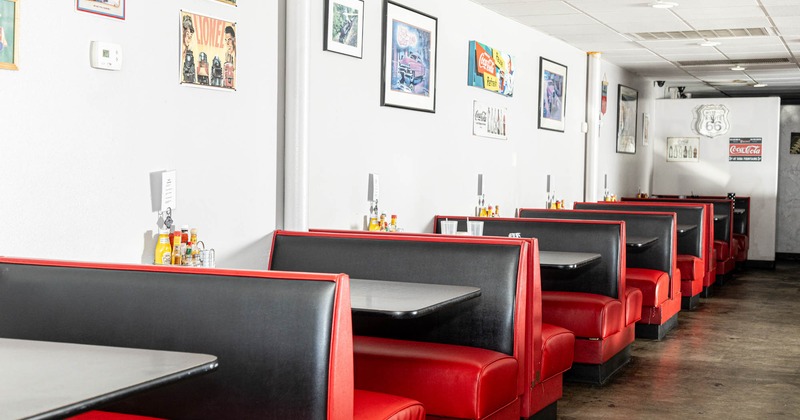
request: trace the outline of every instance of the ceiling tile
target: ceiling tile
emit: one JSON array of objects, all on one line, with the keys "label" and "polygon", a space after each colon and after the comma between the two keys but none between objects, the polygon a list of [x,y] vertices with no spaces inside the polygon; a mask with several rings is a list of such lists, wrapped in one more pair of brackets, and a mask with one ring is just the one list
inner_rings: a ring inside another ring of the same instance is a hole
[{"label": "ceiling tile", "polygon": [[488,5],[489,8],[507,17],[539,15],[565,14],[576,13],[576,11],[561,1],[552,1],[530,2],[507,2]]},{"label": "ceiling tile", "polygon": [[697,18],[687,19],[685,20],[697,30],[716,29],[739,28],[766,27],[771,27],[769,20],[765,17],[761,16],[753,16],[755,17],[728,19],[721,19]]}]

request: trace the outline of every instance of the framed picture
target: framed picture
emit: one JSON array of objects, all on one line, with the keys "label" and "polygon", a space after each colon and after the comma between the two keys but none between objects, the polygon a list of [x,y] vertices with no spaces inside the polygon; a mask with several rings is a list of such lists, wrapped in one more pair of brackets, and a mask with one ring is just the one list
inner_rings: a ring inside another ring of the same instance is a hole
[{"label": "framed picture", "polygon": [[19,4],[17,0],[0,0],[0,69],[18,70],[17,61],[18,63],[18,43],[17,41],[18,27],[20,21],[19,16]]},{"label": "framed picture", "polygon": [[435,112],[437,33],[438,20],[434,17],[392,2],[385,0],[384,4],[381,105],[430,112]]},{"label": "framed picture", "polygon": [[565,128],[565,103],[566,95],[567,67],[544,58],[540,56],[539,114],[538,123],[538,128],[543,129],[564,132]]},{"label": "framed picture", "polygon": [[792,154],[800,154],[800,133],[796,132],[792,132],[790,135],[790,149],[789,153]]},{"label": "framed picture", "polygon": [[699,137],[668,137],[667,140],[667,151],[666,149],[667,162],[699,162]]},{"label": "framed picture", "polygon": [[649,125],[650,127],[649,114],[647,113],[643,113],[643,117],[642,122],[643,120],[642,135],[642,142],[643,146],[648,146],[649,144],[649,129],[650,131]]},{"label": "framed picture", "polygon": [[324,50],[335,52],[355,57],[362,58],[363,46],[363,30],[364,4],[363,0],[326,0],[325,19],[325,25]]},{"label": "framed picture", "polygon": [[236,72],[237,68],[236,53],[236,23],[197,14],[180,10],[180,45],[179,78],[181,84],[229,90],[236,90]]},{"label": "framed picture", "polygon": [[620,84],[618,88],[617,113],[618,114],[616,152],[621,153],[636,154],[636,137],[638,109],[638,92],[634,89]]},{"label": "framed picture", "polygon": [[125,6],[126,0],[76,0],[76,6],[77,10],[117,19],[121,20],[125,20]]}]

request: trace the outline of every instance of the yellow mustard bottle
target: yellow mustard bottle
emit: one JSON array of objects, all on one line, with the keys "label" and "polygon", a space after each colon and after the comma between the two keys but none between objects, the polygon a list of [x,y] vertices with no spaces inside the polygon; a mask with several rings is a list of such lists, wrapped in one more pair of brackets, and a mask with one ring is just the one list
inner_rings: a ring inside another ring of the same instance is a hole
[{"label": "yellow mustard bottle", "polygon": [[169,231],[166,229],[159,229],[158,241],[155,248],[154,257],[154,265],[169,265],[171,262],[171,246],[169,242]]}]

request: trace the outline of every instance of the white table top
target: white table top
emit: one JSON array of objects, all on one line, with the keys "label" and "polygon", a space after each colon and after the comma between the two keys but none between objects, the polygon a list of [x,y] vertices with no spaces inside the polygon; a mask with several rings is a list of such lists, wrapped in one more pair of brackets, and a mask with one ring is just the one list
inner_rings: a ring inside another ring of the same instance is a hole
[{"label": "white table top", "polygon": [[350,278],[351,296],[351,307],[354,312],[367,312],[385,315],[395,318],[414,318],[428,314],[453,304],[477,297],[481,294],[481,289],[476,287],[419,283],[356,279]]},{"label": "white table top", "polygon": [[107,402],[141,391],[216,369],[217,361],[215,356],[199,354],[110,347],[0,338],[0,420],[25,418],[38,419],[61,418],[85,411],[99,404]]}]

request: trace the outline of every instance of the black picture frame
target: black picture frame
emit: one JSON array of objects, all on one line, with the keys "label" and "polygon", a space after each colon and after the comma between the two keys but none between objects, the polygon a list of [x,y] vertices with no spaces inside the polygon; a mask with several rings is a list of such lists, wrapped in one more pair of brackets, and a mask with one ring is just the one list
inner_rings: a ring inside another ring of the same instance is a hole
[{"label": "black picture frame", "polygon": [[[438,27],[438,18],[388,0],[384,0],[382,44],[381,77],[381,106],[386,106],[435,113]],[[401,35],[395,37],[395,30]]]},{"label": "black picture frame", "polygon": [[363,0],[325,0],[323,43],[324,50],[362,59],[363,55],[364,2]]},{"label": "black picture frame", "polygon": [[636,154],[636,145],[638,114],[638,90],[624,85],[618,84],[617,109],[617,126],[616,149],[616,153],[632,154]]},{"label": "black picture frame", "polygon": [[561,132],[565,131],[567,79],[568,71],[568,67],[564,65],[540,56],[539,98],[538,117],[538,128],[541,129]]}]

